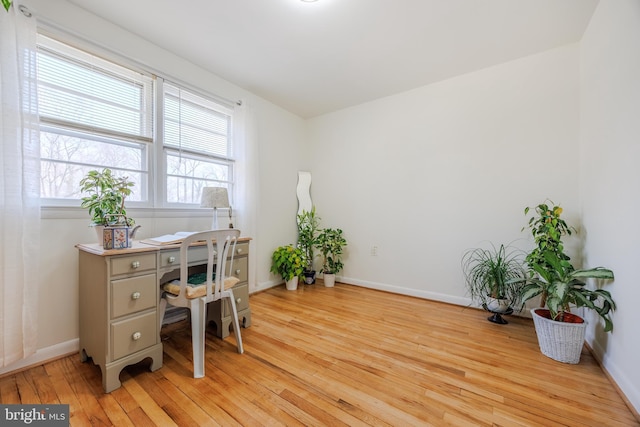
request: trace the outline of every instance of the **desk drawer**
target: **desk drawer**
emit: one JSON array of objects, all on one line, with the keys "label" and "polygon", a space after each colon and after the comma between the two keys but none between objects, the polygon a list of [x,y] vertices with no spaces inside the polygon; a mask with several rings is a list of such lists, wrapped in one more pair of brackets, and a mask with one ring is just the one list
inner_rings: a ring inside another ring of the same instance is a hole
[{"label": "desk drawer", "polygon": [[[180,249],[172,249],[170,250],[162,251],[160,254],[160,268],[165,268],[174,266],[178,267],[180,263]],[[208,252],[206,246],[202,246],[200,247],[191,247],[189,250],[189,264],[206,262],[208,256]],[[235,253],[235,257],[247,256],[249,249],[249,243],[246,242],[236,244]],[[234,264],[235,266],[235,259]]]},{"label": "desk drawer", "polygon": [[155,269],[156,267],[156,253],[151,254],[137,254],[119,257],[115,257],[111,259],[111,274],[114,276],[124,274],[128,274]]},{"label": "desk drawer", "polygon": [[248,255],[249,251],[249,242],[242,242],[236,244],[235,253],[235,257],[245,256]]},{"label": "desk drawer", "polygon": [[[160,268],[175,267],[179,267],[180,263],[180,249],[171,249],[173,250],[162,251],[160,254]],[[200,263],[206,263],[208,256],[208,251],[206,245],[201,247],[190,247],[189,252],[188,260],[189,264]]]},{"label": "desk drawer", "polygon": [[229,265],[227,265],[227,276],[232,275],[238,278],[240,282],[246,282],[248,279],[248,257],[241,257],[239,258],[234,258],[233,263],[233,271],[229,274]]},{"label": "desk drawer", "polygon": [[[249,308],[249,302],[248,283],[246,283],[237,285],[232,288],[234,294],[234,298],[236,305],[236,309],[238,313]],[[226,298],[222,300],[223,306],[223,311],[222,313],[223,317],[228,317],[232,316],[232,312],[231,307],[229,302]]]},{"label": "desk drawer", "polygon": [[111,281],[111,308],[112,310],[111,317],[114,318],[144,310],[155,306],[158,299],[157,293],[158,289],[156,274],[146,275]]},{"label": "desk drawer", "polygon": [[127,320],[112,323],[111,328],[111,332],[113,355],[113,360],[115,360],[144,349],[156,343],[159,335],[157,328],[159,327],[155,310],[146,314]]}]

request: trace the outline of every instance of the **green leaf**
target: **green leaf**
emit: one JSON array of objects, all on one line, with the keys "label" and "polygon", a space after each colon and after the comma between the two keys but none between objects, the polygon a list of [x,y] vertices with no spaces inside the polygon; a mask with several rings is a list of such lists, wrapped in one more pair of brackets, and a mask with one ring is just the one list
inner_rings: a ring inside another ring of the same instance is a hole
[{"label": "green leaf", "polygon": [[2,0],[2,4],[6,10],[8,12],[12,4],[12,1],[10,0]]},{"label": "green leaf", "polygon": [[571,273],[572,278],[584,278],[605,279],[614,279],[613,271],[602,267],[596,267],[598,268],[576,270]]}]

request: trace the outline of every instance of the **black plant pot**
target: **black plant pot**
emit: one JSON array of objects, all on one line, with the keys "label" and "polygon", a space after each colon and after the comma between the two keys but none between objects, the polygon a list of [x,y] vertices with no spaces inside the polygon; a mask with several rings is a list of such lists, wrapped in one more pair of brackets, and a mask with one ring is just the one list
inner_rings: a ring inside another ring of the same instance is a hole
[{"label": "black plant pot", "polygon": [[305,270],[304,273],[305,280],[305,284],[309,285],[314,284],[315,284],[316,280],[316,271],[314,270]]}]

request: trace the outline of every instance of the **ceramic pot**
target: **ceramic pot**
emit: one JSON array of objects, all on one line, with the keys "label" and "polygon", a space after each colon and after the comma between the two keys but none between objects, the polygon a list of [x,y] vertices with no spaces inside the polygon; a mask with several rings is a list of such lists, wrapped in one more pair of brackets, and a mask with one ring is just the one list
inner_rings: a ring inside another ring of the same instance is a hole
[{"label": "ceramic pot", "polygon": [[289,290],[296,290],[298,286],[299,278],[300,277],[296,276],[290,280],[285,281],[286,289]]},{"label": "ceramic pot", "polygon": [[323,274],[324,286],[327,287],[334,287],[335,281],[335,274],[325,273]]}]

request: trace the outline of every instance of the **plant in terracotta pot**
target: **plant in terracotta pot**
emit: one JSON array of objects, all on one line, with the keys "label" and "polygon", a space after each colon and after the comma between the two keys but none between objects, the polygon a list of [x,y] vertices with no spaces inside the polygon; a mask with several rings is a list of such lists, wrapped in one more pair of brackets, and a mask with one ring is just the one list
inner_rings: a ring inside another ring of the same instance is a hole
[{"label": "plant in terracotta pot", "polygon": [[303,274],[306,264],[306,260],[304,251],[297,247],[290,245],[278,247],[272,254],[272,263],[270,271],[275,274],[280,274],[285,281],[287,289],[291,290],[295,290],[297,287],[299,279]]},{"label": "plant in terracotta pot", "polygon": [[323,276],[325,286],[330,287],[334,286],[336,274],[343,269],[344,265],[342,261],[343,248],[348,244],[346,240],[343,236],[343,231],[339,229],[326,228],[321,230],[317,238],[317,246],[320,252],[322,259],[322,267],[321,272]]},{"label": "plant in terracotta pot", "polygon": [[502,314],[511,313],[522,308],[521,297],[521,290],[526,282],[527,274],[522,257],[522,252],[509,246],[501,245],[497,248],[493,245],[489,248],[475,248],[467,250],[464,254],[462,260],[462,267],[468,291],[472,299],[486,310],[494,314],[487,320],[500,324],[505,324],[508,322],[502,318]]},{"label": "plant in terracotta pot", "polygon": [[298,236],[297,245],[300,248],[304,251],[306,263],[304,275],[306,284],[311,284],[315,283],[315,276],[316,272],[313,268],[313,262],[315,257],[314,250],[317,244],[317,238],[320,218],[316,214],[315,206],[309,211],[303,210],[297,217]]}]

